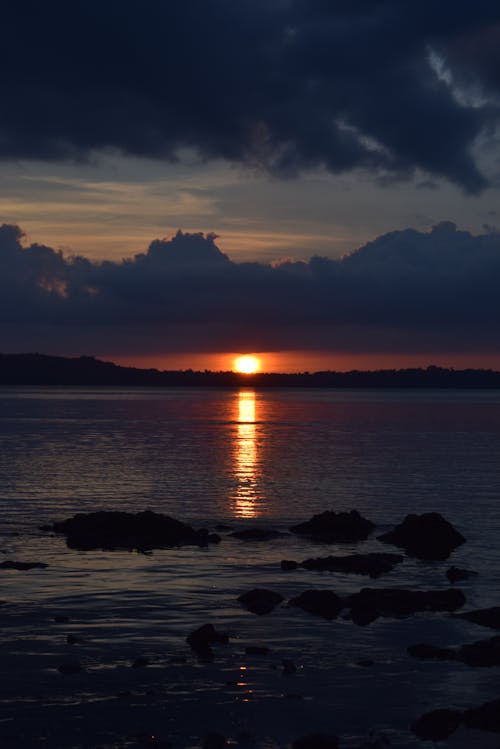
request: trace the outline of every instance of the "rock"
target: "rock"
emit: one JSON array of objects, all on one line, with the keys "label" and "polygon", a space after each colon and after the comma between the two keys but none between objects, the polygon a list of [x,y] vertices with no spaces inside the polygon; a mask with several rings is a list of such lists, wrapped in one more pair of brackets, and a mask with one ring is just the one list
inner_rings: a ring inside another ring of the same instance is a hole
[{"label": "rock", "polygon": [[455,651],[457,659],[471,666],[490,667],[500,665],[500,636],[496,636],[489,639],[483,640],[468,644],[463,645]]},{"label": "rock", "polygon": [[392,570],[395,566],[403,561],[403,556],[397,554],[381,553],[369,553],[365,554],[355,554],[344,556],[331,556],[312,559],[307,559],[300,565],[307,570],[331,571],[364,575],[368,575],[372,578],[376,578]]},{"label": "rock", "polygon": [[142,668],[148,666],[150,662],[148,658],[142,657],[138,657],[132,662],[131,667],[134,668]]},{"label": "rock", "polygon": [[477,572],[472,571],[465,569],[452,566],[446,571],[446,576],[449,581],[453,583],[465,580],[473,576],[477,576]]},{"label": "rock", "polygon": [[255,527],[232,532],[228,535],[241,540],[250,541],[264,541],[288,535],[288,534],[271,529]]},{"label": "rock", "polygon": [[205,624],[188,635],[186,641],[195,652],[202,657],[208,660],[213,660],[213,652],[211,646],[218,643],[228,643],[229,639],[228,635],[218,632],[212,624]]},{"label": "rock", "polygon": [[356,664],[360,667],[366,668],[371,667],[375,665],[375,661],[371,659],[363,659],[356,662]]},{"label": "rock", "polygon": [[447,739],[458,727],[461,721],[461,712],[447,709],[438,709],[422,715],[411,727],[413,731],[419,738],[434,741],[441,741]]},{"label": "rock", "polygon": [[203,739],[202,745],[203,749],[224,749],[226,742],[225,736],[223,734],[216,732],[208,732]]},{"label": "rock", "polygon": [[338,749],[339,744],[339,740],[337,736],[329,734],[317,733],[313,733],[304,736],[294,741],[292,745],[293,749]]},{"label": "rock", "polygon": [[391,744],[388,738],[384,736],[377,737],[372,735],[370,731],[370,737],[359,746],[358,749],[386,749],[391,746]]},{"label": "rock", "polygon": [[350,607],[352,619],[356,624],[361,625],[369,624],[379,617],[388,617],[403,618],[417,612],[430,611],[454,611],[462,606],[465,602],[465,597],[461,591],[457,589],[422,591],[414,591],[393,588],[389,589],[374,589],[366,588],[346,598],[343,602]]},{"label": "rock", "polygon": [[90,513],[80,513],[64,521],[55,523],[51,526],[43,526],[42,530],[49,530],[66,535],[68,547],[80,550],[101,549],[105,550],[124,549],[145,551],[154,548],[162,548],[186,545],[206,546],[211,543],[219,543],[220,537],[216,534],[211,534],[205,529],[195,530],[190,526],[166,515],[147,511],[135,513],[112,511],[101,511]]},{"label": "rock", "polygon": [[266,655],[271,652],[270,648],[265,646],[247,646],[245,649],[245,653],[249,655]]},{"label": "rock", "polygon": [[422,643],[408,648],[408,653],[413,656],[424,659],[443,660],[454,660],[462,662],[470,666],[485,667],[500,666],[500,636],[496,636],[489,639],[479,641],[463,645],[457,648],[441,648]]},{"label": "rock", "polygon": [[70,621],[70,617],[65,615],[62,615],[58,614],[60,615],[55,615],[53,619],[55,623],[67,623]]},{"label": "rock", "polygon": [[79,661],[71,661],[73,662],[68,662],[61,664],[58,668],[59,672],[64,675],[71,675],[82,672],[84,670],[83,667]]},{"label": "rock", "polygon": [[72,634],[68,634],[66,638],[66,642],[71,645],[80,643],[82,639]]},{"label": "rock", "polygon": [[456,617],[491,628],[500,630],[500,606],[494,607],[456,614]]},{"label": "rock", "polygon": [[287,571],[289,571],[297,569],[299,565],[298,562],[291,560],[282,560],[280,564],[282,570]]},{"label": "rock", "polygon": [[462,721],[467,727],[496,733],[500,733],[500,697],[490,702],[485,703],[478,707],[466,710],[462,714]]},{"label": "rock", "polygon": [[284,600],[283,596],[267,589],[254,589],[239,596],[237,600],[247,609],[253,613],[260,615],[268,614],[280,603]]},{"label": "rock", "polygon": [[423,643],[418,644],[407,648],[407,652],[413,657],[426,660],[428,659],[433,660],[446,660],[455,659],[455,651],[449,648],[443,648]]},{"label": "rock", "polygon": [[448,558],[452,551],[466,540],[453,526],[438,513],[425,513],[421,515],[410,514],[393,530],[378,537],[380,541],[403,548],[409,556],[413,556],[423,560],[444,560]]},{"label": "rock", "polygon": [[282,670],[284,675],[291,675],[296,673],[297,671],[297,667],[294,662],[290,659],[282,659]]},{"label": "rock", "polygon": [[37,562],[20,562],[16,561],[6,560],[0,564],[0,569],[8,569],[13,570],[24,571],[34,569],[46,569],[49,565],[45,563]]},{"label": "rock", "polygon": [[255,743],[255,735],[247,731],[240,731],[235,737],[236,742],[240,744],[251,744]]},{"label": "rock", "polygon": [[324,590],[316,590],[312,589],[306,591],[289,601],[289,605],[298,607],[310,613],[320,616],[329,620],[336,618],[341,610],[343,605],[341,598],[332,591]]},{"label": "rock", "polygon": [[313,516],[310,520],[291,527],[290,529],[293,533],[310,537],[314,540],[326,542],[352,542],[365,540],[368,536],[375,526],[372,522],[362,517],[356,509],[349,512],[342,512],[336,513],[332,511],[326,511],[320,514]]}]

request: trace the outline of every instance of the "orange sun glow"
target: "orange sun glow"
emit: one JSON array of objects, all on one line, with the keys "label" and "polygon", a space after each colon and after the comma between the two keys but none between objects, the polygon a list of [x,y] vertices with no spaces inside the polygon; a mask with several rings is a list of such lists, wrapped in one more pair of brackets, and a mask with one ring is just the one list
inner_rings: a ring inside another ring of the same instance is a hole
[{"label": "orange sun glow", "polygon": [[260,369],[260,363],[259,359],[255,356],[251,355],[238,356],[234,361],[234,371],[245,374],[252,374],[256,372]]}]

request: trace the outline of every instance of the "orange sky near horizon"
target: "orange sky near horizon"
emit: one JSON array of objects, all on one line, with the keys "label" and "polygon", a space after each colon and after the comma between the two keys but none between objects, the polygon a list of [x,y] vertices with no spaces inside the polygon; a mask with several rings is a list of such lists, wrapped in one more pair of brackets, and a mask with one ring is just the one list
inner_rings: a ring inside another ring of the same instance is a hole
[{"label": "orange sky near horizon", "polygon": [[398,353],[363,353],[312,351],[289,351],[267,352],[243,351],[230,353],[190,353],[186,352],[164,354],[99,356],[123,366],[132,366],[140,368],[156,368],[162,370],[182,370],[189,369],[198,370],[226,371],[235,370],[234,362],[237,357],[248,354],[254,355],[260,360],[260,372],[277,372],[288,373],[308,371],[312,372],[326,370],[347,371],[355,369],[364,370],[416,367],[425,367],[432,365],[458,369],[473,368],[490,368],[500,370],[500,354],[476,354]]}]

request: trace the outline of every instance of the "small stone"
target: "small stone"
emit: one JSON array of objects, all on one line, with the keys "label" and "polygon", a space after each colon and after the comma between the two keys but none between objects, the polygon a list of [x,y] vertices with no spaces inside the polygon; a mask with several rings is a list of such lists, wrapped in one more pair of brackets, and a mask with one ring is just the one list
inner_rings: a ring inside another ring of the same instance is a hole
[{"label": "small stone", "polygon": [[246,731],[241,731],[235,736],[235,740],[240,744],[251,744],[255,743],[255,735],[250,732]]},{"label": "small stone", "polygon": [[313,733],[304,736],[294,741],[292,745],[293,749],[338,749],[339,741],[338,737],[334,735],[319,733]]},{"label": "small stone", "polygon": [[223,734],[216,732],[209,732],[204,736],[202,744],[203,749],[224,749],[226,742],[225,736]]},{"label": "small stone", "polygon": [[71,675],[82,672],[84,669],[80,662],[76,661],[71,662],[67,662],[62,664],[57,668],[59,672],[64,675]]},{"label": "small stone", "polygon": [[340,612],[343,606],[342,601],[334,592],[326,590],[316,590],[312,589],[306,591],[289,601],[289,605],[298,607],[310,613],[320,616],[329,620],[336,618]]},{"label": "small stone", "polygon": [[12,570],[25,571],[35,569],[46,569],[49,565],[45,563],[37,562],[23,562],[7,560],[0,564],[0,569],[8,569]]},{"label": "small stone", "polygon": [[68,634],[66,638],[66,642],[71,645],[76,644],[81,642],[80,638],[72,634]]},{"label": "small stone", "polygon": [[291,571],[297,569],[299,565],[298,562],[291,560],[282,560],[280,564],[282,570],[287,571]]},{"label": "small stone", "polygon": [[284,600],[282,595],[266,589],[254,589],[239,596],[238,601],[247,609],[253,613],[260,615],[268,614],[280,603]]},{"label": "small stone", "polygon": [[435,741],[441,741],[446,739],[456,730],[460,723],[461,719],[461,714],[457,711],[446,709],[437,709],[421,716],[411,727],[413,732],[420,738]]},{"label": "small stone", "polygon": [[138,657],[132,662],[131,667],[134,668],[142,668],[148,666],[150,662],[148,658],[142,657]]},{"label": "small stone", "polygon": [[457,618],[461,618],[474,623],[494,629],[500,629],[500,606],[490,607],[492,608],[483,609],[457,614]]},{"label": "small stone", "polygon": [[283,674],[288,675],[296,674],[297,668],[294,662],[290,659],[284,659],[283,658],[282,663]]},{"label": "small stone", "polygon": [[476,572],[461,568],[451,566],[446,572],[446,576],[449,581],[453,583],[465,580],[473,576],[477,576]]},{"label": "small stone", "polygon": [[192,649],[200,656],[206,660],[213,660],[213,652],[211,646],[217,643],[226,643],[230,640],[227,635],[217,631],[212,624],[206,624],[189,634],[186,640]]},{"label": "small stone", "polygon": [[245,653],[249,655],[266,655],[271,652],[269,647],[263,646],[257,646],[247,646],[245,649]]},{"label": "small stone", "polygon": [[70,621],[70,617],[65,615],[55,615],[53,619],[55,623],[67,623]]}]

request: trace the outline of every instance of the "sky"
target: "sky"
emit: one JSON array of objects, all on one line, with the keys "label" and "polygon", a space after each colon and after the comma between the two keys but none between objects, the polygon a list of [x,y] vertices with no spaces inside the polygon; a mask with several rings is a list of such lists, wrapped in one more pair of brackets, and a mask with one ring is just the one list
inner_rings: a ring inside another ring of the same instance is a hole
[{"label": "sky", "polygon": [[428,365],[500,367],[500,147],[500,7],[494,0],[470,2],[391,0],[232,0],[25,2],[2,9],[2,69],[8,72],[3,82],[0,133],[0,351],[90,355],[128,364],[165,368],[228,369],[237,353],[260,354],[264,370],[294,371]]}]

